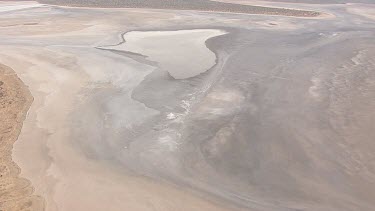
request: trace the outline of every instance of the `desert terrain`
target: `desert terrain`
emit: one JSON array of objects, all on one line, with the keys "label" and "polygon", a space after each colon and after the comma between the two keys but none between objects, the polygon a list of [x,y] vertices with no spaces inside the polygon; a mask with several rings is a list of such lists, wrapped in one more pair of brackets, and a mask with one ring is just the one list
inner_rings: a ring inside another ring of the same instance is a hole
[{"label": "desert terrain", "polygon": [[13,143],[16,141],[21,129],[23,121],[32,101],[32,96],[27,88],[17,76],[13,70],[6,66],[0,64],[0,117],[1,121],[0,128],[0,191],[0,210],[25,210],[29,209],[34,210],[43,210],[44,206],[43,198],[33,195],[33,188],[28,180],[19,177],[20,170],[16,164],[12,161],[11,154]]},{"label": "desert terrain", "polygon": [[71,1],[40,0],[40,2],[28,1],[0,1],[0,58],[1,146],[0,210],[137,210],[174,210],[327,211],[375,211],[375,53],[375,5],[369,1],[336,1],[311,4],[309,0],[293,1],[200,0],[184,1],[107,1],[101,0]]}]

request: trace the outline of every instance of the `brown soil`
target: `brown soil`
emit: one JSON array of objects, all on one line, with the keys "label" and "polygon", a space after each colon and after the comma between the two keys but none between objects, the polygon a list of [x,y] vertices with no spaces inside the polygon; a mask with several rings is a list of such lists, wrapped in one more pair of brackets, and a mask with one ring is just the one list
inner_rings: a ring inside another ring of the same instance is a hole
[{"label": "brown soil", "polygon": [[44,200],[40,197],[33,195],[33,188],[28,180],[19,177],[20,171],[19,167],[13,161],[11,155],[14,141],[15,143],[22,127],[22,124],[24,119],[33,99],[30,92],[20,79],[17,76],[12,69],[0,64],[0,148],[0,211],[8,211],[31,210],[35,211],[44,210]]}]

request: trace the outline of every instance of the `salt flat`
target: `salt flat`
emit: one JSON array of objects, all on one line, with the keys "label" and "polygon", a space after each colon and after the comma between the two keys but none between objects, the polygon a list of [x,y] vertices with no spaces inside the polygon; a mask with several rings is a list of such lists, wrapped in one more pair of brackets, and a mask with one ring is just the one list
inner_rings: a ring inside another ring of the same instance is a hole
[{"label": "salt flat", "polygon": [[43,4],[38,4],[34,2],[28,3],[30,2],[23,2],[22,4],[11,2],[2,2],[2,5],[0,9],[0,12],[10,12],[10,11],[26,9],[36,7],[41,7],[42,5]]},{"label": "salt flat", "polygon": [[168,72],[174,79],[184,79],[193,77],[205,72],[217,63],[215,54],[208,49],[205,44],[206,40],[212,37],[225,34],[225,32],[218,30],[198,30],[163,31],[139,32],[135,31],[129,32],[124,35],[124,43],[104,49],[112,49],[120,51],[127,51],[141,54],[147,57],[147,59],[157,62],[161,68]]},{"label": "salt flat", "polygon": [[[44,199],[46,210],[245,210],[374,211],[375,181],[374,145],[375,67],[374,21],[371,17],[371,6],[342,4],[338,5],[298,4],[295,8],[311,8],[331,15],[322,17],[298,18],[294,17],[169,10],[165,9],[77,8],[18,2],[12,2],[14,6],[25,9],[0,13],[0,63],[12,68],[30,91],[34,99],[13,150],[13,160],[21,167],[21,176],[29,180],[34,188],[34,194]],[[278,3],[278,6],[293,7],[291,3]]]}]

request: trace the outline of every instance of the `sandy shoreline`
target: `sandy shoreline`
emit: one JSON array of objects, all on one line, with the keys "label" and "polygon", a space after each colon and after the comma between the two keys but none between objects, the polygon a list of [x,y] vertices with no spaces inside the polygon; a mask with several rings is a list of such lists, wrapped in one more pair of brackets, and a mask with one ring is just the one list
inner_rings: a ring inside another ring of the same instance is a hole
[{"label": "sandy shoreline", "polygon": [[30,181],[19,177],[20,171],[19,167],[14,163],[11,157],[13,144],[17,139],[22,127],[22,125],[33,99],[30,92],[20,79],[17,76],[12,69],[0,64],[0,117],[1,121],[0,128],[0,139],[1,143],[0,148],[0,210],[10,211],[27,210],[32,210],[39,211],[44,210],[44,203],[43,198],[33,195],[33,188]]}]

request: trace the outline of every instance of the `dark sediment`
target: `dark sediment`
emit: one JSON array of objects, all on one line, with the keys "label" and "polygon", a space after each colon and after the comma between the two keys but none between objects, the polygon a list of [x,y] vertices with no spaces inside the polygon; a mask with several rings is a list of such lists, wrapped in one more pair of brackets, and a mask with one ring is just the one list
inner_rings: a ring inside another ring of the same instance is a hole
[{"label": "dark sediment", "polygon": [[236,13],[255,14],[280,15],[286,16],[307,17],[317,17],[321,13],[313,11],[297,10],[281,8],[274,8],[257,6],[243,5],[229,3],[217,2],[205,0],[192,0],[188,1],[180,0],[166,0],[162,1],[158,0],[139,0],[135,1],[123,0],[113,0],[109,1],[103,0],[83,0],[79,1],[73,0],[40,0],[39,3],[53,4],[66,6],[87,7],[97,7],[120,8],[141,8],[164,9],[189,10],[205,11],[226,12]]}]

